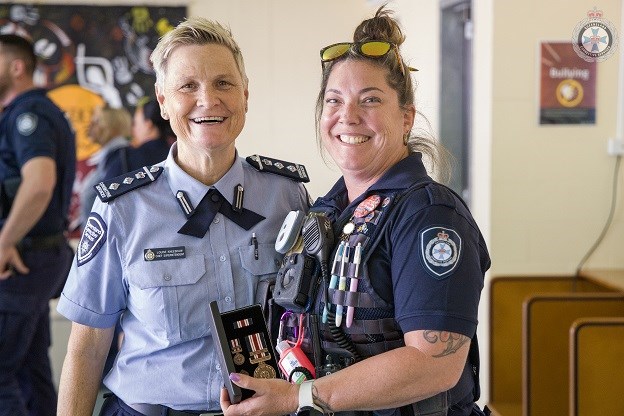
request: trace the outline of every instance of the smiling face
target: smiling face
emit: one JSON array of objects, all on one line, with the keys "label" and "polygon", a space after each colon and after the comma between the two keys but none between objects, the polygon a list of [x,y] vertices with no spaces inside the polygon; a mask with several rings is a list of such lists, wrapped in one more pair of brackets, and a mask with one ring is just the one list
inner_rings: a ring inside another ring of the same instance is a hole
[{"label": "smiling face", "polygon": [[162,85],[156,85],[156,93],[164,118],[169,119],[173,130],[177,136],[179,152],[203,154],[207,152],[211,154],[224,151],[233,152],[235,139],[243,129],[247,107],[248,92],[238,69],[232,53],[227,47],[216,44],[205,44],[201,45],[182,45],[175,48],[169,57],[166,73]]},{"label": "smiling face", "polygon": [[397,93],[386,81],[387,70],[367,60],[347,60],[334,64],[328,79],[320,121],[320,131],[323,145],[340,168],[345,178],[350,177],[360,181],[370,182],[376,180],[389,168],[408,155],[408,149],[403,142],[403,135],[410,131],[414,121],[415,111],[414,107],[400,108]]}]

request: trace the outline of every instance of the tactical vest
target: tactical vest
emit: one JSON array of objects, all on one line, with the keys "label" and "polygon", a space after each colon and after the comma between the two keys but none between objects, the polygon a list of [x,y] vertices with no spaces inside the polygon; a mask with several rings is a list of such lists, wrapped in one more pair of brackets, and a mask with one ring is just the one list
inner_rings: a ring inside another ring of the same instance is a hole
[{"label": "tactical vest", "polygon": [[[334,208],[322,206],[319,201],[311,208],[311,212],[326,215],[332,221],[336,241],[330,261],[334,258],[340,241],[348,245],[351,260],[356,246],[361,245],[362,255],[359,268],[350,260],[344,273],[349,278],[345,290],[333,286],[325,291],[322,283],[311,314],[317,314],[308,323],[302,347],[313,363],[319,363],[319,357],[313,357],[313,343],[319,338],[323,356],[321,367],[316,368],[318,378],[361,360],[405,345],[402,332],[394,317],[393,305],[381,298],[375,291],[368,271],[367,262],[371,254],[383,239],[388,221],[407,195],[432,183],[427,180],[413,185],[405,190],[395,190],[368,195],[363,201],[369,200],[370,209],[366,209],[364,202],[352,214],[344,213],[340,217]],[[416,403],[396,409],[401,416],[438,415],[447,415],[450,406],[472,393],[476,402],[479,396],[478,385],[478,348],[475,334],[472,341],[468,360],[459,383],[450,390]],[[342,306],[342,323],[338,328],[335,324],[336,306]],[[344,317],[349,307],[354,308],[352,324],[347,327]],[[297,317],[292,315],[284,322],[287,327],[297,327]],[[373,414],[370,412],[341,412],[336,415],[362,416]],[[350,280],[355,278],[357,268],[357,291],[349,291]],[[329,299],[329,312],[325,321],[321,318],[325,307],[325,299]],[[329,264],[329,274],[337,274],[339,264]],[[394,415],[395,409],[375,411],[380,415]],[[310,326],[318,321],[318,331]],[[423,209],[428,204],[425,199],[421,204]],[[364,209],[356,211],[364,204]]]}]

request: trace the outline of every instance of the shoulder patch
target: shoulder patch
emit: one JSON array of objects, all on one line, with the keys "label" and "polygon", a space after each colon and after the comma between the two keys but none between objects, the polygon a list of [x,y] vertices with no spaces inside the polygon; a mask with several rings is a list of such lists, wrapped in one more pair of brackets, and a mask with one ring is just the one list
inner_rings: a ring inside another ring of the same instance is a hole
[{"label": "shoulder patch", "polygon": [[305,166],[298,164],[258,155],[247,156],[246,160],[249,164],[259,171],[272,173],[289,178],[296,181],[306,183],[310,181]]},{"label": "shoulder patch", "polygon": [[28,136],[33,133],[36,129],[38,124],[38,118],[36,114],[29,112],[21,114],[16,118],[16,123],[17,129],[20,134],[24,136]]},{"label": "shoulder patch", "polygon": [[76,258],[78,267],[90,261],[99,251],[104,244],[107,237],[107,226],[104,220],[96,212],[91,212],[86,222],[83,233],[77,248]]},{"label": "shoulder patch", "polygon": [[420,231],[419,236],[419,241],[421,249],[421,259],[428,273],[433,277],[438,280],[444,279],[452,274],[459,262],[462,250],[462,243],[461,238],[455,230],[449,228],[439,227],[431,227]]},{"label": "shoulder patch", "polygon": [[152,183],[159,177],[164,168],[157,166],[146,167],[148,166],[142,168],[101,182],[94,186],[97,192],[99,197],[102,202],[108,202],[126,193]]}]

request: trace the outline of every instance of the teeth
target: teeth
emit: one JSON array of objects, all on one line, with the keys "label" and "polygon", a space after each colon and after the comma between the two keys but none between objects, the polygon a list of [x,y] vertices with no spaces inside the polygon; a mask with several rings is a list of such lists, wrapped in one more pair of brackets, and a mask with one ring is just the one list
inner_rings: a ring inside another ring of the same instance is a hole
[{"label": "teeth", "polygon": [[204,117],[194,118],[193,121],[197,123],[212,123],[221,122],[226,118],[222,117],[210,116],[212,117]]},{"label": "teeth", "polygon": [[365,142],[369,140],[369,137],[365,136],[357,136],[343,135],[338,136],[343,143],[354,144],[360,144]]}]

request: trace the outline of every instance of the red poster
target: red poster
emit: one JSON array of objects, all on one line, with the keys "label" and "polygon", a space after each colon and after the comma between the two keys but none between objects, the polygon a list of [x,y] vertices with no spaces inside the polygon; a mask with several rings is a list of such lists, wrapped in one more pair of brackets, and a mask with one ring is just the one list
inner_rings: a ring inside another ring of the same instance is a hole
[{"label": "red poster", "polygon": [[575,51],[571,42],[542,42],[540,46],[540,65],[541,69],[540,86],[540,124],[595,124],[596,86],[596,62],[588,62],[579,57]]}]

